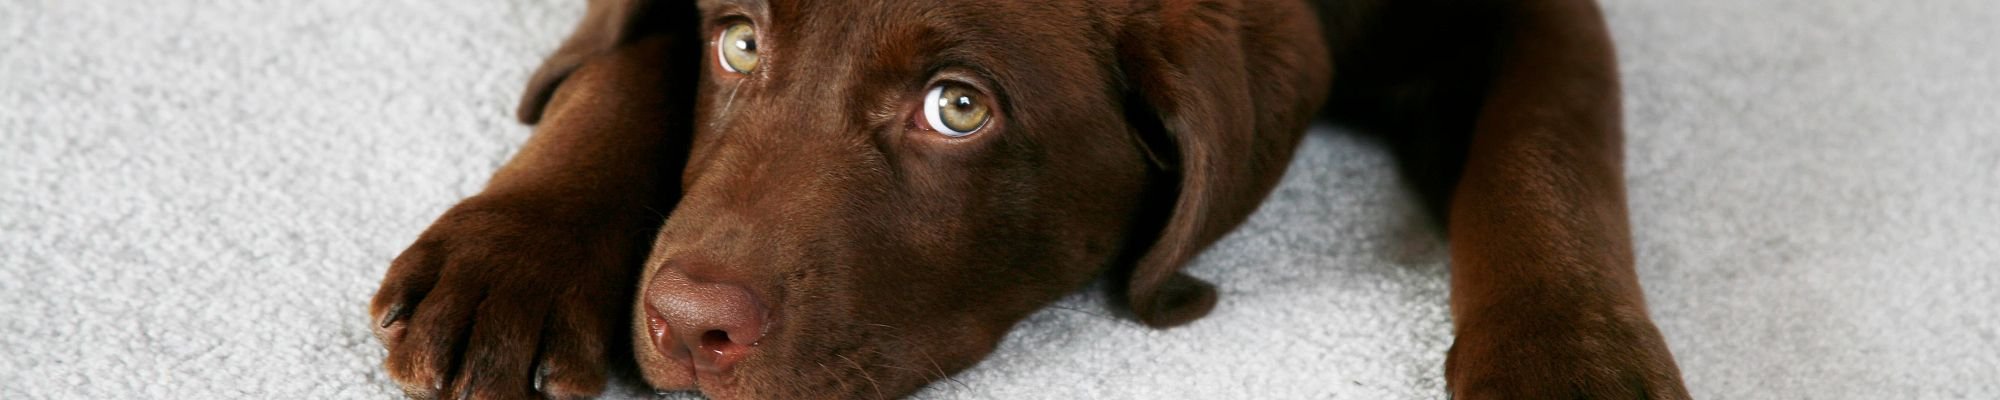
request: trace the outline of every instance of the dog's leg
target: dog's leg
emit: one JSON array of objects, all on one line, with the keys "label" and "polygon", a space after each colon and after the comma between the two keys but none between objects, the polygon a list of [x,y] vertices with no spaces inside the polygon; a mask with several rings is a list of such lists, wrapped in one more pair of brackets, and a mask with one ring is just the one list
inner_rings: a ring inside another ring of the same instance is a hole
[{"label": "dog's leg", "polygon": [[1649,317],[1635,272],[1623,184],[1620,92],[1613,50],[1599,8],[1590,0],[1510,1],[1498,7],[1490,76],[1474,120],[1461,176],[1449,204],[1448,232],[1452,243],[1452,307],[1457,336],[1446,365],[1448,388],[1459,399],[1509,398],[1680,399],[1688,397],[1670,353]]},{"label": "dog's leg", "polygon": [[554,95],[538,129],[519,153],[496,173],[484,191],[452,208],[394,261],[370,307],[372,325],[388,350],[386,370],[414,398],[566,398],[594,396],[604,388],[609,363],[630,358],[625,339],[637,275],[655,232],[678,198],[678,181],[689,137],[694,61],[683,55],[698,54],[698,43],[686,38],[664,37],[635,43],[583,64]]},{"label": "dog's leg", "polygon": [[1413,0],[1395,3],[1370,19],[1374,27],[1332,35],[1346,38],[1330,111],[1343,121],[1382,135],[1396,150],[1407,178],[1447,225],[1452,243],[1452,302],[1457,338],[1446,365],[1448,388],[1459,398],[1686,398],[1675,363],[1648,317],[1634,271],[1622,180],[1622,146],[1618,80],[1613,51],[1598,8],[1590,0],[1452,2]]}]

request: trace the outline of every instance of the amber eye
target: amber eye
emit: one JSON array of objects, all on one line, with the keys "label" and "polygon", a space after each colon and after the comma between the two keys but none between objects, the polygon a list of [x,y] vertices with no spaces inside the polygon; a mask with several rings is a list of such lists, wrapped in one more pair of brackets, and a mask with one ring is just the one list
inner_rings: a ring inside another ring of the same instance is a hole
[{"label": "amber eye", "polygon": [[932,87],[923,103],[925,121],[931,129],[947,136],[962,137],[972,134],[985,125],[991,117],[991,111],[983,94],[965,85],[949,83],[942,83]]},{"label": "amber eye", "polygon": [[757,37],[755,28],[747,22],[739,22],[730,25],[721,31],[714,44],[717,49],[720,64],[728,71],[739,73],[748,73],[756,68],[759,62]]}]

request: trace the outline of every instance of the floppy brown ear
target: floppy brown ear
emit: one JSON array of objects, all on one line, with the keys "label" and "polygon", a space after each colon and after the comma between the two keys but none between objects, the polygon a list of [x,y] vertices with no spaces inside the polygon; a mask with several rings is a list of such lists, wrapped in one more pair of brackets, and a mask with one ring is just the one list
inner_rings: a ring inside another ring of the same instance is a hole
[{"label": "floppy brown ear", "polygon": [[531,77],[516,111],[517,119],[526,124],[538,123],[545,107],[562,81],[589,59],[638,38],[659,34],[695,35],[697,12],[690,1],[679,4],[658,4],[664,2],[652,0],[589,0],[585,16],[568,39],[540,65]]},{"label": "floppy brown ear", "polygon": [[[1234,1],[1162,0],[1129,19],[1120,38],[1121,67],[1136,98],[1158,118],[1157,131],[1140,133],[1164,138],[1171,171],[1178,175],[1177,192],[1157,241],[1135,262],[1124,290],[1125,300],[1139,320],[1153,327],[1170,327],[1190,322],[1209,313],[1217,299],[1211,284],[1180,272],[1182,266],[1249,216],[1281,176],[1298,139],[1324,98],[1330,69],[1311,10],[1258,9],[1259,16],[1279,16],[1245,23]],[[1247,52],[1247,45],[1265,46]]]}]

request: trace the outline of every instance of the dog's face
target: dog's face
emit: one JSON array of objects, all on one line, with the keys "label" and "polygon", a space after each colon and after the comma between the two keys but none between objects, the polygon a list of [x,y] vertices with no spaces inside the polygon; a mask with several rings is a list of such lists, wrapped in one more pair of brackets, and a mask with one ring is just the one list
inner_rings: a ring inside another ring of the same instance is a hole
[{"label": "dog's face", "polygon": [[869,6],[832,2],[709,2],[702,2],[702,31],[709,38],[697,102],[694,144],[683,178],[684,197],[659,234],[635,313],[636,347],[646,380],[659,388],[698,388],[718,398],[858,397],[906,393],[980,360],[1017,320],[1083,284],[1125,253],[1150,175],[1148,157],[1122,115],[1111,42],[1089,25],[1080,4],[1032,6],[1010,2],[930,2]]},{"label": "dog's face", "polygon": [[650,35],[705,42],[686,62],[700,62],[696,93],[687,94],[693,118],[681,199],[661,229],[643,273],[633,315],[635,356],[648,383],[663,389],[698,389],[713,398],[897,397],[977,363],[1020,319],[1109,270],[1115,294],[1140,322],[1163,328],[1202,317],[1216,301],[1211,285],[1178,273],[1180,266],[1247,216],[1282,171],[1296,137],[1257,138],[1256,131],[1299,132],[1323,99],[1328,61],[1309,10],[1299,1],[1255,5],[1257,20],[1241,21],[1237,3],[1184,0],[1125,2],[800,2],[780,0],[706,0],[693,7],[638,0],[597,0],[575,34],[532,79],[520,116],[531,123],[548,107],[589,114],[588,103],[546,104],[565,76],[594,55]]}]

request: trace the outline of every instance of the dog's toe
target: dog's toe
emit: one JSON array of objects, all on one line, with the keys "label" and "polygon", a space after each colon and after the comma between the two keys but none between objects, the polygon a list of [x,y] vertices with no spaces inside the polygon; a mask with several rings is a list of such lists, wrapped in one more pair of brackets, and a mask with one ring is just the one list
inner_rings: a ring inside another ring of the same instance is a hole
[{"label": "dog's toe", "polygon": [[473,304],[479,295],[445,288],[432,293],[423,303],[419,303],[407,321],[390,323],[398,340],[385,343],[390,351],[385,363],[392,378],[403,384],[405,392],[416,398],[435,398],[441,395],[449,384],[452,371],[459,359],[465,333],[468,328]]},{"label": "dog's toe", "polygon": [[563,303],[549,316],[550,326],[561,326],[569,329],[551,329],[543,339],[532,387],[546,397],[554,399],[586,398],[596,396],[605,389],[607,373],[605,364],[599,360],[610,359],[605,338],[599,335],[589,335],[584,333],[608,330],[612,321],[603,316],[589,311],[596,307],[575,303]]}]

